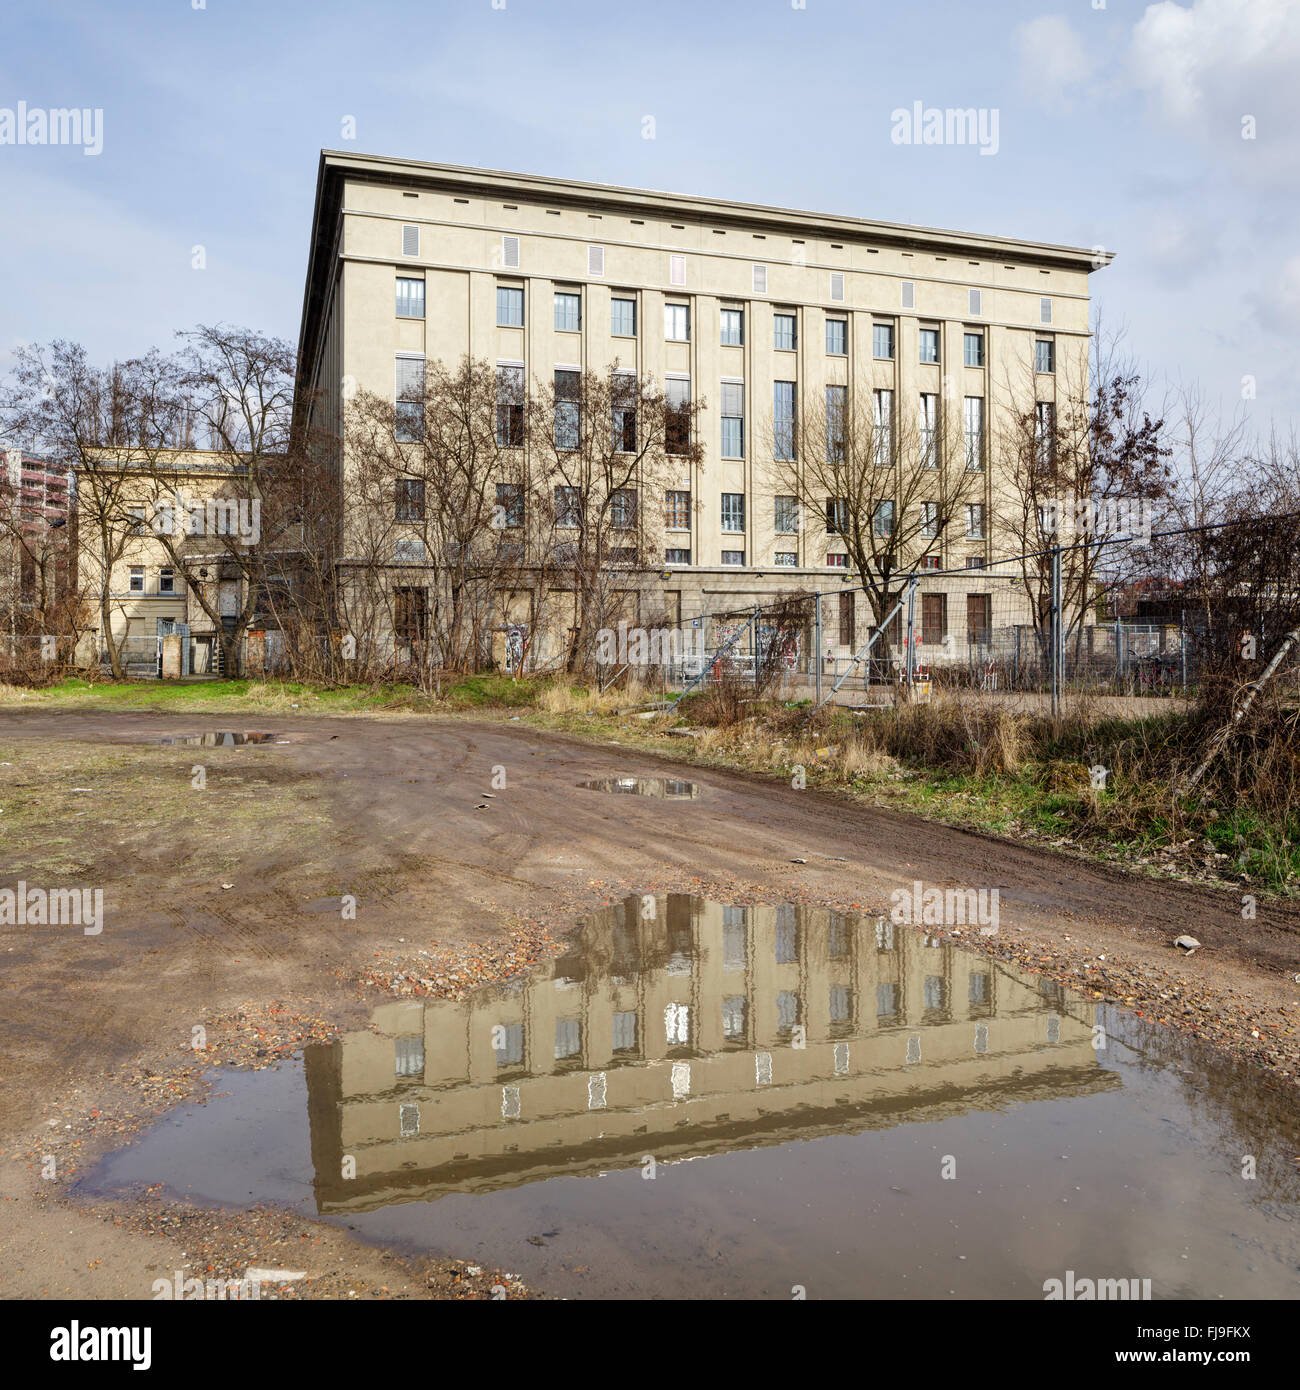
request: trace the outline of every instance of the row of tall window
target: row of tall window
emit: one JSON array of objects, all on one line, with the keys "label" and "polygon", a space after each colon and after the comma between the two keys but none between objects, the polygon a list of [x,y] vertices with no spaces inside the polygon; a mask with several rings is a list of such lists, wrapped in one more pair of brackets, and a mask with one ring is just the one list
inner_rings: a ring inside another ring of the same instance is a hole
[{"label": "row of tall window", "polygon": [[[396,315],[405,318],[425,318],[425,280],[398,276],[396,282]],[[554,330],[561,332],[580,332],[582,327],[582,295],[574,290],[554,292]],[[524,323],[524,288],[500,285],[496,288],[497,326],[522,327]],[[621,337],[637,337],[637,301],[633,298],[615,296],[611,298],[611,335]],[[690,342],[690,305],[670,302],[664,306],[664,336],[667,341]],[[726,346],[743,346],[745,339],[744,308],[724,307],[720,312],[720,344]],[[780,352],[797,350],[797,315],[787,311],[775,311],[773,317],[773,347]],[[829,316],[825,321],[825,352],[835,357],[848,355],[848,320]],[[875,322],[872,326],[872,356],[880,361],[895,359],[895,325],[891,322]],[[981,369],[985,364],[985,340],[983,330],[966,330],[963,335],[963,365]],[[937,327],[922,327],[919,332],[919,362],[940,364],[941,333]],[[1049,375],[1055,371],[1055,339],[1040,337],[1035,340],[1035,372]]]}]

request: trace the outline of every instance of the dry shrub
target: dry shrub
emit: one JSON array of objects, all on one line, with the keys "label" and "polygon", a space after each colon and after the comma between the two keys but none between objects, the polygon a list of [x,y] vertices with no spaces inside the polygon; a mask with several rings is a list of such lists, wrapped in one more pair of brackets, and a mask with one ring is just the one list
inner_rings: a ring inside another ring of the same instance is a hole
[{"label": "dry shrub", "polygon": [[957,699],[940,699],[927,704],[903,704],[876,714],[863,722],[861,730],[863,745],[898,759],[920,762],[926,766],[976,774],[1018,772],[1026,753],[1026,721],[1024,716],[986,703],[965,703]]}]

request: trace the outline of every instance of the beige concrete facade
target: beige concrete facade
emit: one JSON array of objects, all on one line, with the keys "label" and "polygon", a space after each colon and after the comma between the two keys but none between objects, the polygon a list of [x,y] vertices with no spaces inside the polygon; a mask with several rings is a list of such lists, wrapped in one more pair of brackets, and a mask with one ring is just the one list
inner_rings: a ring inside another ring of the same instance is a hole
[{"label": "beige concrete facade", "polygon": [[[523,367],[526,381],[548,381],[557,367],[604,369],[615,362],[661,381],[689,379],[691,399],[707,402],[701,421],[705,457],[668,485],[690,493],[689,526],[646,537],[644,555],[664,564],[667,605],[685,619],[791,589],[839,590],[841,572],[826,562],[839,548],[816,517],[805,517],[799,534],[777,533],[775,500],[780,484],[763,443],[771,424],[776,382],[793,382],[798,412],[823,408],[827,384],[891,392],[895,421],[920,415],[922,394],[935,398],[941,449],[963,450],[968,399],[982,402],[984,535],[953,534],[934,549],[944,570],[1019,551],[998,519],[1007,481],[996,476],[997,438],[1016,403],[1054,400],[1059,380],[1087,381],[1090,272],[1110,260],[1105,252],[603,185],[326,151],[321,160],[300,340],[303,423],[339,431],[345,395],[356,386],[391,396],[402,354],[455,362],[465,355]],[[724,458],[721,407],[724,383],[743,394],[743,448]],[[422,282],[423,317],[396,312],[398,278]],[[523,325],[500,324],[497,289],[520,291]],[[557,329],[556,294],[577,296],[578,328]],[[743,497],[743,529],[724,529],[722,494]],[[976,332],[982,340],[982,366],[966,366],[965,338]],[[946,587],[959,597],[991,586],[955,576]],[[1038,340],[1050,341],[1054,371],[1035,371]],[[922,330],[938,334],[938,362],[922,361]],[[892,333],[892,356],[875,352],[877,328]],[[869,609],[859,593],[855,632],[867,631]],[[826,635],[833,654],[845,654],[833,620]],[[675,340],[685,318],[689,340]]]},{"label": "beige concrete facade", "polygon": [[545,1177],[640,1162],[647,1152],[659,1161],[948,1115],[987,1105],[1087,1093],[1116,1083],[1092,1050],[1092,1008],[1035,978],[906,927],[809,908],[718,904],[676,895],[658,899],[648,920],[643,899],[608,910],[589,922],[578,953],[558,959],[515,987],[477,992],[466,1001],[402,1002],[380,1006],[366,1029],[308,1054],[308,1078],[318,1202],[321,1210],[367,1209],[395,1199],[513,1186]]}]

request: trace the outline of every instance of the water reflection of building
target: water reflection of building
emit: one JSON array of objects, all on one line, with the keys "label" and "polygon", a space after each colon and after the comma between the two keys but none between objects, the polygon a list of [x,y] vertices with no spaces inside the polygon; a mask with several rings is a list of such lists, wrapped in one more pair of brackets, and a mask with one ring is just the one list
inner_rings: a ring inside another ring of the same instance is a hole
[{"label": "water reflection of building", "polygon": [[1023,972],[891,923],[790,906],[731,906],[683,896],[630,900],[590,921],[576,950],[533,975],[460,1001],[396,1002],[376,1009],[371,1028],[307,1053],[316,1195],[321,1210],[362,1209],[634,1163],[649,1153],[658,1161],[888,1125],[1040,1098],[1074,1095],[1116,1084],[1093,1052],[1087,1006]]}]

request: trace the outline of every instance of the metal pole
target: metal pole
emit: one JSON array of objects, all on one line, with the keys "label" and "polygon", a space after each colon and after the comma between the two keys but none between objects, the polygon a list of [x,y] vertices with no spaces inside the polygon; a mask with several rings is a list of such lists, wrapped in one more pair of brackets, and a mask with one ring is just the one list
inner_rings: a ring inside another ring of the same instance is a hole
[{"label": "metal pole", "polygon": [[907,617],[906,683],[910,688],[914,683],[915,621],[915,593],[918,581],[914,576],[909,583]]},{"label": "metal pole", "polygon": [[1187,679],[1187,645],[1185,623],[1185,609],[1180,609],[1180,640],[1182,675],[1182,693],[1186,695]]},{"label": "metal pole", "polygon": [[1061,548],[1057,546],[1052,549],[1051,572],[1050,654],[1051,682],[1051,713],[1053,718],[1059,717],[1061,701],[1062,651],[1061,574]]},{"label": "metal pole", "polygon": [[815,638],[813,655],[815,663],[815,692],[816,702],[819,707],[822,699],[823,669],[823,644],[822,595],[820,591],[815,595]]},{"label": "metal pole", "polygon": [[760,608],[756,606],[754,612],[753,644],[754,654],[754,685],[756,694],[760,688],[760,676],[759,672],[760,654],[760,635],[759,626]]}]

